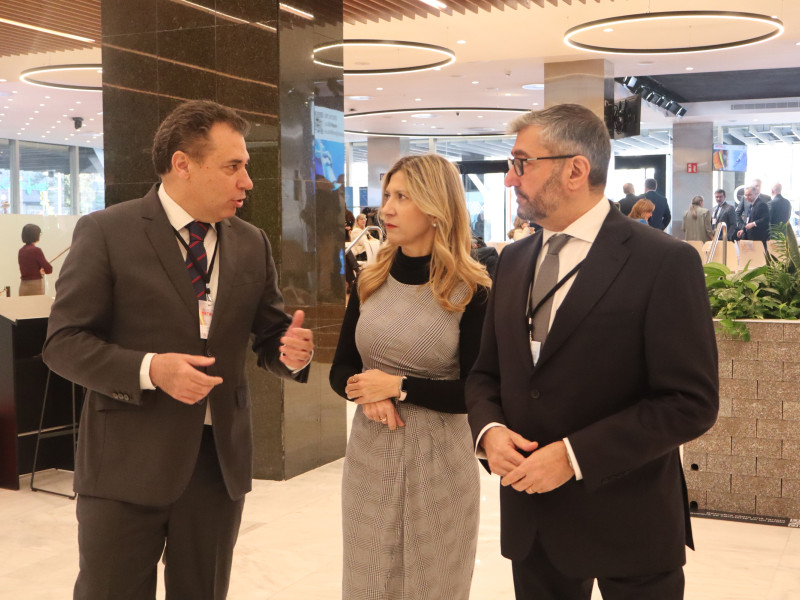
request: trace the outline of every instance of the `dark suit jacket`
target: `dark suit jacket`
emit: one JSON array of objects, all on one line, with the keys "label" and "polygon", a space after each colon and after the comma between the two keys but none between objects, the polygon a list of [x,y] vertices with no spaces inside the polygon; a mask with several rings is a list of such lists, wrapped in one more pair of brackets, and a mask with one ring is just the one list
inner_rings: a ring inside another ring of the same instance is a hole
[{"label": "dark suit jacket", "polygon": [[622,213],[627,217],[631,211],[633,206],[640,198],[639,196],[632,194],[626,194],[626,196],[619,201],[619,208]]},{"label": "dark suit jacket", "polygon": [[666,197],[655,190],[649,190],[642,197],[647,199],[654,203],[655,207],[649,223],[652,227],[663,230],[668,226],[671,221],[671,214]]},{"label": "dark suit jacket", "polygon": [[756,226],[750,229],[745,230],[741,239],[766,241],[769,237],[770,219],[770,211],[768,203],[759,196],[753,203],[750,212],[748,223],[755,222]]},{"label": "dark suit jacket", "polygon": [[791,216],[792,206],[790,201],[778,193],[768,204],[770,212],[770,222],[771,226],[777,225],[783,223],[788,222]]},{"label": "dark suit jacket", "polygon": [[[199,338],[197,303],[176,238],[154,188],[144,198],[128,201],[81,218],[76,226],[71,249],[58,278],[43,355],[50,369],[88,389],[81,420],[74,486],[77,493],[145,505],[166,505],[177,499],[187,485],[195,466],[202,435],[206,401],[210,401],[217,454],[229,495],[235,500],[251,489],[252,441],[249,391],[244,369],[248,343],[252,335],[260,363],[289,378],[291,372],[279,362],[279,339],[289,324],[276,283],[276,272],[265,232],[235,217],[220,222],[219,277],[215,311],[207,341]],[[174,352],[217,357],[207,372],[224,378],[203,403],[189,406],[172,399],[160,390],[140,390],[139,368],[146,352]]]},{"label": "dark suit jacket", "polygon": [[[714,231],[718,223],[725,222],[727,226],[727,239],[733,241],[736,239],[737,223],[737,218],[734,207],[730,204],[724,201],[720,206],[719,212],[717,212],[716,221],[714,224]],[[712,217],[712,219],[717,207],[716,203],[710,210]]]},{"label": "dark suit jacket", "polygon": [[524,311],[531,277],[542,239],[541,232],[506,247],[501,255],[485,318],[480,353],[468,379],[466,393],[470,425],[475,439],[486,425],[495,421],[544,446],[568,436],[583,474],[581,482],[573,479],[550,493],[530,495],[501,487],[501,545],[504,556],[518,561],[526,558],[537,535],[555,566],[570,577],[633,576],[675,569],[685,562],[684,544],[691,544],[687,495],[677,446],[702,434],[714,424],[718,408],[717,350],[700,259],[692,247],[611,211],[556,315],[536,367],[532,363]]}]

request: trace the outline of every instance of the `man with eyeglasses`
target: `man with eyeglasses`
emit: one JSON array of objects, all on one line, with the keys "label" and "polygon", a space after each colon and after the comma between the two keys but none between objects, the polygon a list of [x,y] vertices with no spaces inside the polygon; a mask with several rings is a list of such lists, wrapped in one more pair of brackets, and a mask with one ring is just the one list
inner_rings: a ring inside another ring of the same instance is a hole
[{"label": "man with eyeglasses", "polygon": [[517,135],[504,184],[515,189],[519,216],[542,225],[534,235],[503,249],[486,313],[480,352],[466,385],[467,406],[478,457],[485,458],[491,471],[501,476],[501,550],[511,560],[517,599],[589,600],[595,579],[605,600],[657,599],[676,600],[683,597],[685,545],[693,545],[679,446],[711,428],[718,412],[718,381],[716,344],[700,259],[691,246],[636,223],[612,208],[604,193],[611,150],[607,130],[601,119],[582,106],[567,104],[520,116],[510,127]]}]

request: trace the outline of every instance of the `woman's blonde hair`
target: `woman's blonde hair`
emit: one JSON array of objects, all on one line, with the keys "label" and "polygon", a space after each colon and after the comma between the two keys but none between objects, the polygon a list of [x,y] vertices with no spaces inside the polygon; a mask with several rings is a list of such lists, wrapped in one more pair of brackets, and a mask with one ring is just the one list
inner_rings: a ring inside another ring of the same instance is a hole
[{"label": "woman's blonde hair", "polygon": [[655,207],[654,203],[649,200],[645,199],[639,199],[633,206],[630,213],[629,212],[629,217],[633,219],[638,219],[643,218],[643,214],[648,212],[652,212]]},{"label": "woman's blonde hair", "polygon": [[697,212],[696,207],[702,205],[704,200],[703,196],[697,194],[692,200],[690,207],[690,211],[693,219],[697,220]]},{"label": "woman's blonde hair", "polygon": [[[382,183],[382,207],[385,202],[386,189],[394,173],[401,172],[405,175],[409,197],[419,210],[435,222],[433,247],[430,265],[429,282],[435,299],[446,310],[456,312],[463,311],[480,284],[489,288],[491,281],[484,266],[472,258],[470,253],[472,235],[461,177],[457,168],[443,157],[433,154],[418,156],[408,156],[401,159],[384,175]],[[365,267],[359,277],[358,292],[361,302],[365,301],[387,278],[399,247],[387,241],[383,245],[374,263]],[[468,286],[470,294],[456,302],[450,300],[456,288],[462,283]]]}]

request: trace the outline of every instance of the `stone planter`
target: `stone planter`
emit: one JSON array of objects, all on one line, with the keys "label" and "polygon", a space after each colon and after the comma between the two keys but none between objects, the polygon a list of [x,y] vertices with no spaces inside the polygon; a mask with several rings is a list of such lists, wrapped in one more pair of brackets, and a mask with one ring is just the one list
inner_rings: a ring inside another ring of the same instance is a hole
[{"label": "stone planter", "polygon": [[690,503],[693,508],[753,515],[800,519],[800,321],[746,320],[751,336],[749,343],[717,334],[720,376],[720,408],[718,421],[710,431],[684,446],[684,464]]}]

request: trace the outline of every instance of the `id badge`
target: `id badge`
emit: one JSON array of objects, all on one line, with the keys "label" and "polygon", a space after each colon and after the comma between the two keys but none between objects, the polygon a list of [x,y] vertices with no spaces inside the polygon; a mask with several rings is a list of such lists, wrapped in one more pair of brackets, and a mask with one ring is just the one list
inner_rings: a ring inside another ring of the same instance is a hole
[{"label": "id badge", "polygon": [[214,307],[213,301],[209,300],[198,300],[199,316],[199,321],[200,339],[208,339],[209,331],[213,317]]},{"label": "id badge", "polygon": [[541,347],[541,342],[532,340],[530,340],[531,353],[533,360],[533,364],[536,365],[538,361],[540,353]]}]

